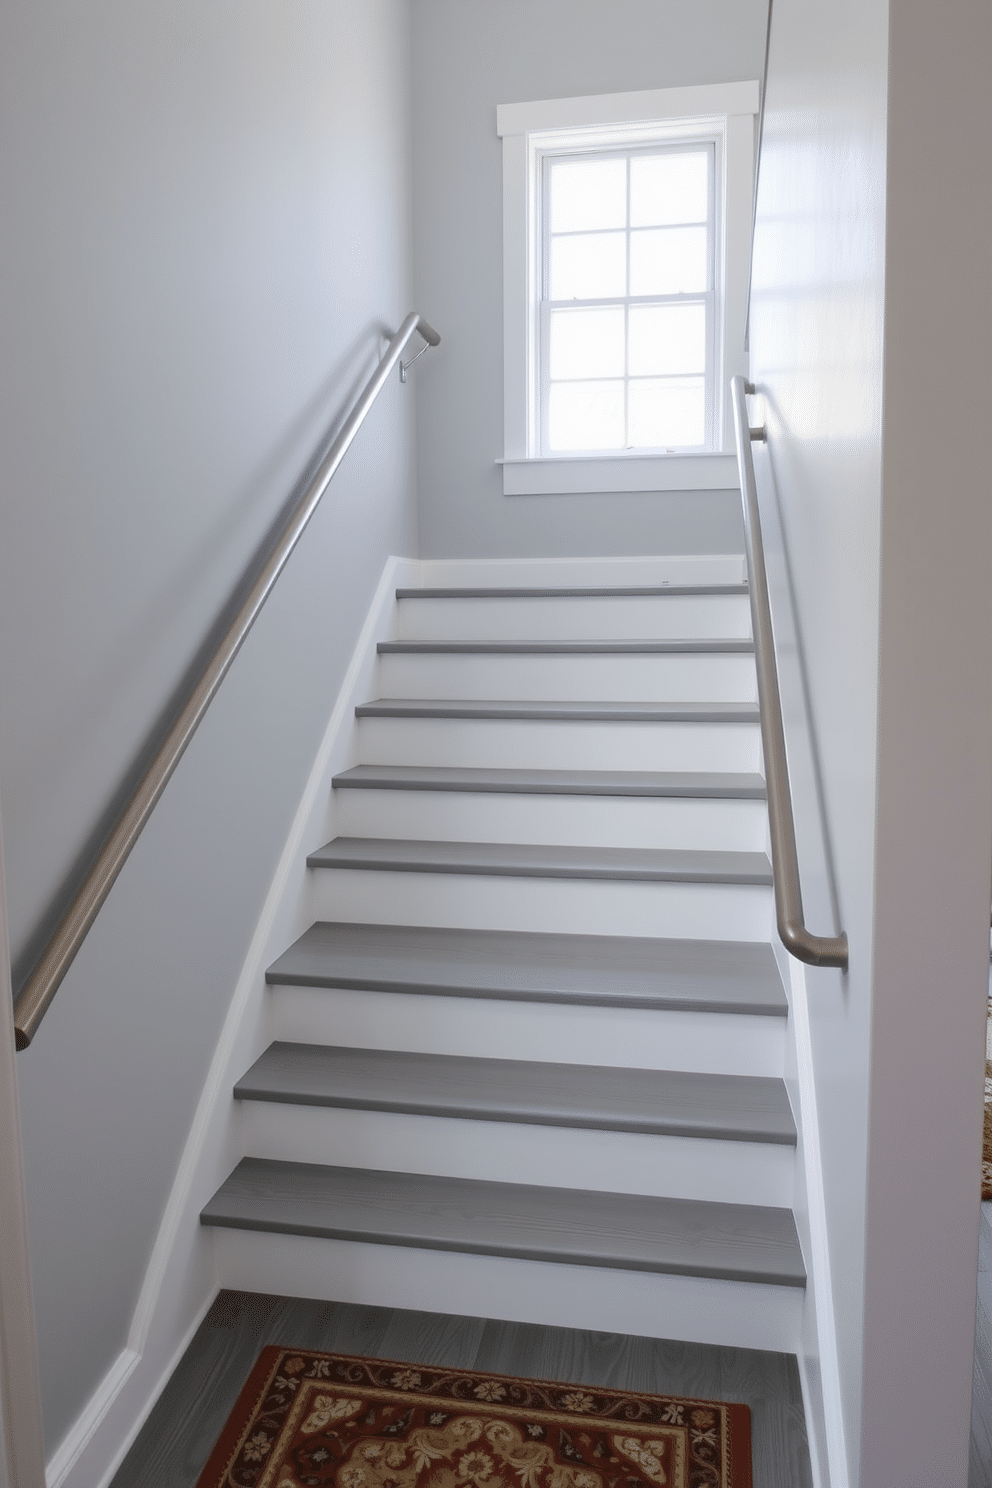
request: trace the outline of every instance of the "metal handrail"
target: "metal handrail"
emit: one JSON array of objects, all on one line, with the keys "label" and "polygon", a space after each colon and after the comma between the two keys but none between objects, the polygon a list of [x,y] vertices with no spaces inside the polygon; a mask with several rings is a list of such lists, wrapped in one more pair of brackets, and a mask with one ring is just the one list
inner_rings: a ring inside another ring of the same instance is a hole
[{"label": "metal handrail", "polygon": [[765,439],[765,428],[751,428],[745,398],[756,389],[740,375],[733,377],[731,386],[745,535],[745,541],[769,819],[777,928],[784,947],[796,958],[808,964],[848,968],[848,940],[845,932],[833,937],[815,936],[805,928],[796,837],[771,612],[767,584],[751,441]]},{"label": "metal handrail", "polygon": [[188,694],[174,723],[122,810],[114,826],[44,950],[15,996],[15,1035],[18,1050],[28,1046],[128,856],[223,679],[381,389],[416,331],[431,347],[440,344],[440,337],[420,314],[410,312],[401,325],[307,487],[293,507],[273,547],[211,657]]}]

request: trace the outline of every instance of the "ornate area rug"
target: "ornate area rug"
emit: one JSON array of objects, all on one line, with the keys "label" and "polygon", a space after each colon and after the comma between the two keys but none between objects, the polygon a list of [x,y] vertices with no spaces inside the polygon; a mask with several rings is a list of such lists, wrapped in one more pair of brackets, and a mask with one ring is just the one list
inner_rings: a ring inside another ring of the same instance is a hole
[{"label": "ornate area rug", "polygon": [[196,1488],[462,1488],[752,1488],[749,1408],[745,1405],[632,1393],[271,1346],[263,1349]]}]

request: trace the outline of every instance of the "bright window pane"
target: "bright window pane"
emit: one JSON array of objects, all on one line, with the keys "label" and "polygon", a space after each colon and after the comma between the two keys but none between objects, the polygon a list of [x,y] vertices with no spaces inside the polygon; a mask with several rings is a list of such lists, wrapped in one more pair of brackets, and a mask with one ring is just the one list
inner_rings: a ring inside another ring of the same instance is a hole
[{"label": "bright window pane", "polygon": [[630,292],[632,296],[663,295],[701,292],[707,290],[707,229],[703,226],[638,230],[631,234],[630,261]]},{"label": "bright window pane", "polygon": [[622,228],[626,227],[626,160],[620,159],[563,161],[550,166],[550,232],[555,233]]},{"label": "bright window pane", "polygon": [[644,156],[632,156],[631,161],[631,226],[644,227],[707,221],[708,215],[708,151]]},{"label": "bright window pane", "polygon": [[623,377],[625,368],[624,313],[622,307],[590,308],[553,310],[550,316],[550,376],[552,380],[565,379]]},{"label": "bright window pane", "polygon": [[702,445],[705,440],[705,403],[703,379],[680,378],[676,379],[633,381],[629,384],[629,445],[634,448],[673,448]]},{"label": "bright window pane", "polygon": [[631,376],[654,376],[668,374],[703,374],[706,367],[706,312],[704,304],[677,304],[657,306],[631,306],[629,313],[629,372]]},{"label": "bright window pane", "polygon": [[552,451],[616,450],[624,447],[624,391],[622,381],[551,384],[549,392],[549,446]]},{"label": "bright window pane", "polygon": [[621,232],[586,234],[551,238],[549,289],[551,300],[607,298],[623,297],[626,292],[626,235]]}]

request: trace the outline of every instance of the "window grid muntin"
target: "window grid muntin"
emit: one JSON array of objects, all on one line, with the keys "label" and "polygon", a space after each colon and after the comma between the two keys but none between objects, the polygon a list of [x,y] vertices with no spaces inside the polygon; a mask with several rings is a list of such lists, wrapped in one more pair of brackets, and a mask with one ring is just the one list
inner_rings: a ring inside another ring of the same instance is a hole
[{"label": "window grid muntin", "polygon": [[[711,136],[674,142],[648,141],[638,146],[549,150],[540,154],[540,179],[541,243],[538,364],[539,370],[539,444],[542,455],[557,455],[632,452],[649,455],[678,450],[710,450],[716,448],[716,318],[717,148]],[[631,160],[637,157],[703,153],[707,156],[707,216],[704,222],[662,224],[660,231],[688,226],[706,226],[706,291],[662,295],[632,296],[630,292],[632,233],[660,230],[656,227],[631,228]],[[551,235],[550,206],[551,173],[555,163],[585,159],[593,160],[624,159],[626,166],[626,215],[625,232],[626,296],[553,301],[549,298],[552,237],[577,237],[614,229],[579,229]],[[623,382],[624,445],[552,451],[549,438],[550,368],[550,322],[553,309],[623,306],[625,367],[623,379],[599,377],[556,379],[557,383]],[[629,310],[632,305],[662,306],[681,303],[702,303],[705,309],[705,361],[703,374],[670,373],[632,378],[629,371],[630,346]],[[630,442],[629,388],[632,381],[681,381],[702,376],[704,404],[704,441],[699,445],[631,446]]]}]

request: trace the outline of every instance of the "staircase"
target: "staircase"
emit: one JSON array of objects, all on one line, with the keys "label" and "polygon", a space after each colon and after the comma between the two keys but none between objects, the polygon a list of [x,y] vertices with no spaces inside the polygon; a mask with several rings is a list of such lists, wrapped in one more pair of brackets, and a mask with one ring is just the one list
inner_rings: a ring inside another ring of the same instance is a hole
[{"label": "staircase", "polygon": [[268,970],[276,1039],[235,1084],[244,1157],[201,1212],[202,1224],[214,1227],[221,1285],[790,1350],[798,1343],[806,1273],[792,1216],[796,1131],[782,1076],[788,1006],[771,948],[771,884],[747,592],[736,560],[659,560],[641,565],[638,584],[574,583],[575,565],[543,564],[538,588],[530,564],[486,565],[486,584],[397,590],[395,638],[378,643],[379,697],[356,708],[356,765],[334,777],[336,836],[309,856],[318,919]]}]

